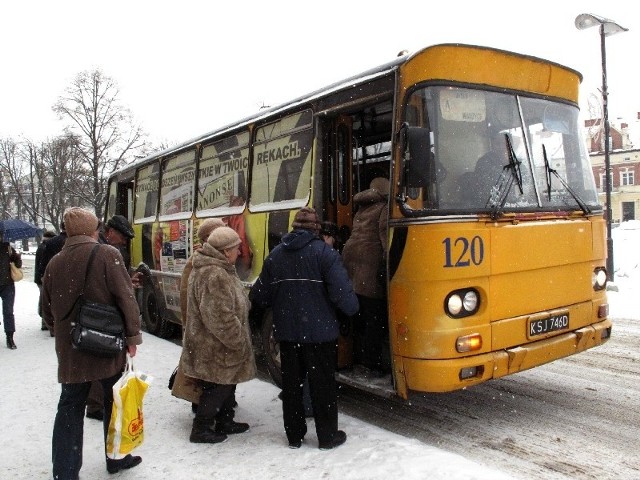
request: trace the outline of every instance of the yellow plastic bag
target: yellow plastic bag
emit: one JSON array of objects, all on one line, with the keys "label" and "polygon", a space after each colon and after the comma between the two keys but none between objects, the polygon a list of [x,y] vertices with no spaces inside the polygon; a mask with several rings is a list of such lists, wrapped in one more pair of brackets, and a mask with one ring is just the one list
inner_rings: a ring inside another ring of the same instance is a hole
[{"label": "yellow plastic bag", "polygon": [[107,440],[107,456],[112,459],[119,459],[123,458],[137,447],[141,445],[144,439],[143,399],[152,379],[144,373],[134,369],[132,358],[127,354],[127,365],[122,376],[113,387],[113,405]]}]

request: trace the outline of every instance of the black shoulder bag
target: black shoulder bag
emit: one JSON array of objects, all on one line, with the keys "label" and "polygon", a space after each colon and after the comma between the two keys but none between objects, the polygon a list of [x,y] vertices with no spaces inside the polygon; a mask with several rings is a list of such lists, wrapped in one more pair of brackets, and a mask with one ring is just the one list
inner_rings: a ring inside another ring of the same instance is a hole
[{"label": "black shoulder bag", "polygon": [[72,308],[72,312],[78,306],[71,331],[72,341],[74,348],[93,355],[103,357],[114,357],[125,349],[125,336],[124,321],[119,309],[110,305],[87,301],[84,297],[84,287],[87,275],[89,271],[99,244],[95,244],[92,250],[87,265],[82,290]]}]

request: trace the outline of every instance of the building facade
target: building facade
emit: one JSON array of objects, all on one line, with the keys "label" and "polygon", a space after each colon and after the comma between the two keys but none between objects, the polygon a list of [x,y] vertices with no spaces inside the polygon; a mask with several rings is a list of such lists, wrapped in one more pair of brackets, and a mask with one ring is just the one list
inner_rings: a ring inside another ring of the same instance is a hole
[{"label": "building facade", "polygon": [[[640,149],[634,147],[630,134],[631,130],[626,122],[610,126],[610,150],[611,180],[612,184],[611,195],[612,224],[616,225],[624,221],[640,219]],[[599,127],[600,119],[584,121],[587,134],[587,144],[590,154],[592,168],[602,204],[606,204],[605,160],[603,134],[603,129]],[[640,120],[640,112],[637,119]]]}]

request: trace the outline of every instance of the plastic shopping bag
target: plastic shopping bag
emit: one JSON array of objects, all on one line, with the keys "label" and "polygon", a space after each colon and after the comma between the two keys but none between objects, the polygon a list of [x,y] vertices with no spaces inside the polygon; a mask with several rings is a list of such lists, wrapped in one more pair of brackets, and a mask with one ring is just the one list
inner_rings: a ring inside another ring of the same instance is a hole
[{"label": "plastic shopping bag", "polygon": [[137,447],[141,445],[144,439],[144,429],[143,400],[147,389],[153,379],[144,373],[134,369],[132,358],[127,354],[127,365],[122,376],[113,387],[113,405],[107,440],[107,456],[112,459],[119,459],[123,458]]}]

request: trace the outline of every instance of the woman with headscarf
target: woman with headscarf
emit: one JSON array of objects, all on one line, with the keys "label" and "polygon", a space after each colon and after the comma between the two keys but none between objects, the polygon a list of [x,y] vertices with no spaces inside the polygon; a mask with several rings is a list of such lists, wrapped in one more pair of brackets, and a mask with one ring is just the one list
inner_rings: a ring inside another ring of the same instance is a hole
[{"label": "woman with headscarf", "polygon": [[188,281],[187,310],[187,323],[184,335],[180,367],[186,376],[197,379],[202,389],[189,441],[196,443],[219,443],[227,439],[227,435],[247,432],[249,424],[234,421],[234,396],[237,384],[255,378],[256,369],[248,321],[250,304],[234,265],[240,252],[240,237],[231,227],[217,227],[209,236],[207,242],[193,256],[193,268]]}]

